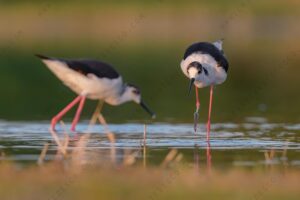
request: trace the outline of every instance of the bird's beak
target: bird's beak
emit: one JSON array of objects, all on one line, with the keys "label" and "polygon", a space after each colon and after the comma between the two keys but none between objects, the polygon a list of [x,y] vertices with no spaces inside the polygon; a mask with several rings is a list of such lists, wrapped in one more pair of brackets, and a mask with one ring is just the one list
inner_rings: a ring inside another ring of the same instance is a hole
[{"label": "bird's beak", "polygon": [[140,104],[143,109],[150,114],[153,119],[157,117],[156,116],[155,113],[150,110],[146,104],[145,104],[142,100]]},{"label": "bird's beak", "polygon": [[190,80],[189,89],[188,95],[190,95],[191,90],[192,88],[193,83],[194,85],[195,78],[191,78]]}]

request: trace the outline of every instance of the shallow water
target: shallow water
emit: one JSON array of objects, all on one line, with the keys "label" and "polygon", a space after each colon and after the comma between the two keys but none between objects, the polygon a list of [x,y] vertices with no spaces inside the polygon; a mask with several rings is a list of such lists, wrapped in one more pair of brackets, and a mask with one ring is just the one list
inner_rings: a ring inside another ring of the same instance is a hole
[{"label": "shallow water", "polygon": [[[177,149],[183,156],[183,161],[187,163],[194,163],[196,159],[200,164],[206,164],[209,154],[213,166],[218,168],[243,167],[253,167],[270,165],[279,166],[288,166],[300,169],[300,124],[278,123],[269,123],[262,118],[249,118],[243,123],[222,123],[212,124],[211,131],[211,139],[209,145],[206,140],[205,124],[200,124],[198,133],[194,134],[192,124],[170,124],[162,123],[148,124],[146,127],[147,137],[146,141],[147,147],[147,162],[151,165],[156,165],[162,162],[170,149]],[[13,161],[22,164],[35,164],[46,142],[51,143],[45,160],[51,160],[55,158],[55,154],[57,147],[52,140],[52,137],[48,129],[50,125],[46,122],[12,122],[2,121],[0,124],[0,150],[4,155],[0,159]],[[137,151],[141,148],[143,141],[144,124],[132,123],[128,124],[113,124],[109,125],[110,131],[114,133],[116,138],[115,148],[118,159],[122,159],[128,150]],[[96,125],[90,131],[90,137],[88,140],[86,150],[109,157],[109,150],[111,146],[101,125]],[[79,136],[86,132],[85,122],[78,124]],[[58,128],[57,135],[63,135],[62,129]],[[138,160],[142,160],[142,155],[138,155]],[[270,159],[268,155],[274,154]],[[71,137],[75,133],[69,133]],[[71,144],[69,148],[73,148]]]}]

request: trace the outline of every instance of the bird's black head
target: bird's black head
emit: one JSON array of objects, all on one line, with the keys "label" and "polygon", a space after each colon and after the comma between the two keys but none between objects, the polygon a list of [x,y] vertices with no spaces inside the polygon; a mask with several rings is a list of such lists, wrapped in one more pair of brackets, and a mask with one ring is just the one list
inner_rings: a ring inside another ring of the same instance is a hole
[{"label": "bird's black head", "polygon": [[139,87],[135,86],[137,85],[127,83],[127,87],[130,88],[132,93],[136,95],[140,95],[141,93]]},{"label": "bird's black head", "polygon": [[203,68],[200,62],[195,61],[191,63],[190,63],[187,68],[187,72],[190,77],[190,78],[194,78],[198,75],[196,74],[201,74],[203,70]]},{"label": "bird's black head", "polygon": [[189,90],[189,95],[191,90],[193,83],[194,85],[195,80],[199,79],[199,77],[203,71],[203,67],[200,62],[194,61],[195,62],[191,62],[188,66],[187,69],[187,73],[190,79]]}]

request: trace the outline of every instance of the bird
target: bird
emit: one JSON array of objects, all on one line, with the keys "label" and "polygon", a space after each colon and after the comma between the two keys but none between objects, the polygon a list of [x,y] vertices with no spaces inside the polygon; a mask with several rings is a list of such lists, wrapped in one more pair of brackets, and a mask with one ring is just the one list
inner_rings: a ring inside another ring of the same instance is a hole
[{"label": "bird", "polygon": [[117,106],[127,102],[132,101],[140,105],[144,110],[150,114],[152,118],[155,118],[155,113],[146,105],[142,99],[140,89],[135,85],[123,82],[122,76],[109,64],[101,61],[90,59],[67,59],[50,57],[39,54],[35,54],[63,83],[78,95],[75,99],[64,108],[56,115],[52,119],[50,129],[54,130],[57,123],[67,112],[77,104],[79,104],[71,126],[71,131],[75,131],[78,122],[86,99],[95,100],[99,100],[113,106]]},{"label": "bird", "polygon": [[210,94],[209,109],[207,125],[207,129],[206,138],[208,142],[210,137],[211,112],[212,108],[213,94],[214,86],[221,84],[226,80],[229,67],[229,64],[223,50],[223,38],[214,42],[197,42],[192,44],[186,49],[182,60],[180,64],[181,69],[184,75],[190,80],[189,87],[189,95],[193,85],[195,85],[196,101],[196,110],[194,114],[194,130],[196,134],[197,128],[197,124],[199,113],[200,106],[200,102],[198,92],[198,88],[202,88],[210,86]]}]

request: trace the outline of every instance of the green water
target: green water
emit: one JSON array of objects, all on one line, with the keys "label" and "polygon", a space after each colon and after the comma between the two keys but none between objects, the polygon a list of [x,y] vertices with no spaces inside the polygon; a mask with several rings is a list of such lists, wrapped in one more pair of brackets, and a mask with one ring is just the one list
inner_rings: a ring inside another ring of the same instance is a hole
[{"label": "green water", "polygon": [[[111,63],[122,74],[125,81],[138,85],[141,89],[143,98],[157,114],[157,121],[182,122],[190,122],[195,105],[194,96],[187,97],[188,81],[181,71],[180,64],[183,52],[188,44],[183,42],[179,44],[170,43],[164,44],[150,43],[132,45],[124,44],[114,47],[109,44],[93,44],[87,40],[87,43],[70,44],[58,43],[53,44],[45,43],[28,47],[21,47],[17,49],[13,47],[0,49],[0,64],[1,68],[0,81],[0,90],[2,94],[0,100],[0,118],[12,120],[47,120],[74,98],[74,94],[57,79],[33,54],[42,53],[52,56],[74,58],[95,58]],[[281,54],[274,50],[270,50],[274,44],[265,45],[263,50],[259,48],[259,41],[248,48],[244,49],[229,42],[225,42],[225,49],[230,65],[227,79],[225,83],[216,87],[214,92],[213,121],[233,121],[238,122],[249,116],[259,116],[266,117],[270,120],[280,122],[299,121],[299,106],[300,94],[297,90],[300,80],[297,75],[300,71],[299,65],[300,61],[298,54],[289,52]],[[104,114],[110,122],[123,122],[142,119],[149,120],[148,116],[134,103],[128,103],[118,107],[104,106]],[[209,95],[207,88],[200,90],[201,107],[200,116],[201,121],[206,121]],[[89,101],[83,115],[90,116],[97,103]]]},{"label": "green water", "polygon": [[[206,143],[206,133],[205,124],[200,124],[198,132],[194,133],[192,124],[180,124],[158,123],[152,124],[147,126],[147,133],[145,142],[146,149],[142,148],[144,143],[143,138],[144,125],[139,123],[114,124],[110,124],[109,128],[115,135],[114,151],[116,156],[116,162],[121,164],[128,154],[134,154],[136,158],[136,163],[142,163],[145,159],[148,165],[156,166],[160,165],[171,149],[175,150],[183,157],[181,162],[191,165],[195,164],[203,169],[208,164],[215,168],[223,170],[234,168],[244,168],[248,169],[263,168],[268,166],[272,166],[280,168],[290,168],[299,169],[300,165],[299,155],[300,143],[299,137],[300,129],[300,124],[282,123],[270,123],[264,118],[248,118],[242,123],[216,123],[212,124],[210,143]],[[49,131],[49,124],[46,122],[12,122],[2,121],[0,124],[0,148],[1,154],[0,161],[11,161],[25,166],[30,165],[35,165],[45,144],[48,143],[49,147],[45,158],[46,162],[52,161],[59,158],[56,156],[58,148]],[[87,140],[84,150],[86,162],[96,162],[100,164],[106,163],[111,161],[112,146],[108,139],[102,126],[96,125],[89,131],[90,135]],[[66,130],[71,139],[69,143],[67,151],[70,152],[81,147],[77,145],[78,140],[73,140],[74,136],[74,132],[68,131],[70,124],[66,122]],[[84,135],[87,130],[87,121],[79,124],[77,128],[78,138]],[[59,138],[63,139],[62,127],[58,127],[56,134]],[[266,156],[270,154],[270,158]]]}]

